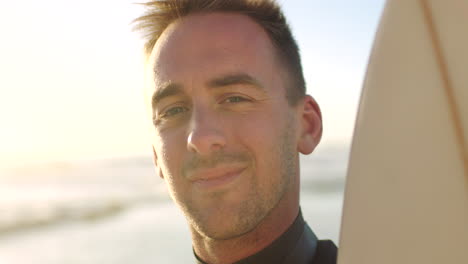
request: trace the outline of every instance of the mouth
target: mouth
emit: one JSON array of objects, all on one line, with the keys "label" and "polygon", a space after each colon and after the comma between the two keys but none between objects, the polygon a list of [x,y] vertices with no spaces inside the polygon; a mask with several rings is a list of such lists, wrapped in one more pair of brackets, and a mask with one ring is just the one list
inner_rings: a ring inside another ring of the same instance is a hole
[{"label": "mouth", "polygon": [[192,181],[197,187],[204,188],[215,188],[225,186],[234,181],[239,177],[246,168],[217,168],[213,169],[209,169],[197,172],[198,177],[197,177]]}]

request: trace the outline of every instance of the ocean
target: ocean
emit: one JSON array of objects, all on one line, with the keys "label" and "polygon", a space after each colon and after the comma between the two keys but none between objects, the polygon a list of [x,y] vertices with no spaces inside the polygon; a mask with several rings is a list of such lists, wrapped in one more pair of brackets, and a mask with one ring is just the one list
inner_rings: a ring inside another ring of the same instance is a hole
[{"label": "ocean", "polygon": [[[59,162],[12,169],[0,169],[0,264],[118,264],[137,263],[141,264],[168,263],[193,263],[193,258],[189,232],[183,215],[170,199],[163,181],[155,175],[150,156],[70,162]],[[345,176],[349,150],[348,146],[321,146],[310,156],[301,156],[301,206],[304,217],[320,239],[332,239],[338,245]]]}]

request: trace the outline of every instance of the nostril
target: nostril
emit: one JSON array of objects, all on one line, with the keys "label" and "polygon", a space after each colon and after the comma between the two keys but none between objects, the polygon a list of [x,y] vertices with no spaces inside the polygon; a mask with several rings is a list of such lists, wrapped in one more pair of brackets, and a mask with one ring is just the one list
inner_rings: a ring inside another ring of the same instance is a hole
[{"label": "nostril", "polygon": [[204,128],[198,127],[197,129],[193,129],[189,135],[187,139],[187,147],[189,151],[195,152],[199,154],[210,154],[211,152],[215,152],[220,150],[226,145],[226,140],[224,135],[221,130],[213,128],[203,127]]}]

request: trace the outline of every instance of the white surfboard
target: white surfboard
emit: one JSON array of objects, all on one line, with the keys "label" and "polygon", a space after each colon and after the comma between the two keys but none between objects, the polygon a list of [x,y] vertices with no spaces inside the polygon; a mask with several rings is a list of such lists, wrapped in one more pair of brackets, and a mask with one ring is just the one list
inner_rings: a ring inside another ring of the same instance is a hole
[{"label": "white surfboard", "polygon": [[468,57],[468,0],[389,0],[385,7],[372,53],[361,99],[350,158],[347,179],[338,260],[338,264],[468,264]]}]

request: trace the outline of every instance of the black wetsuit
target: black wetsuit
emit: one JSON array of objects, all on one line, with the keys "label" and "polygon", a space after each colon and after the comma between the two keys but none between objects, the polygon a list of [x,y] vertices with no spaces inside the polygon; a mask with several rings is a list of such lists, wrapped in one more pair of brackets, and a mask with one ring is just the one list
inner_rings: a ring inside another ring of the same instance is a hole
[{"label": "black wetsuit", "polygon": [[[337,254],[337,248],[331,240],[318,240],[314,233],[303,219],[301,212],[299,214],[292,225],[281,236],[260,252],[234,263],[235,264],[321,264],[336,264]],[[208,264],[201,260],[198,256],[195,255],[198,264]]]}]

